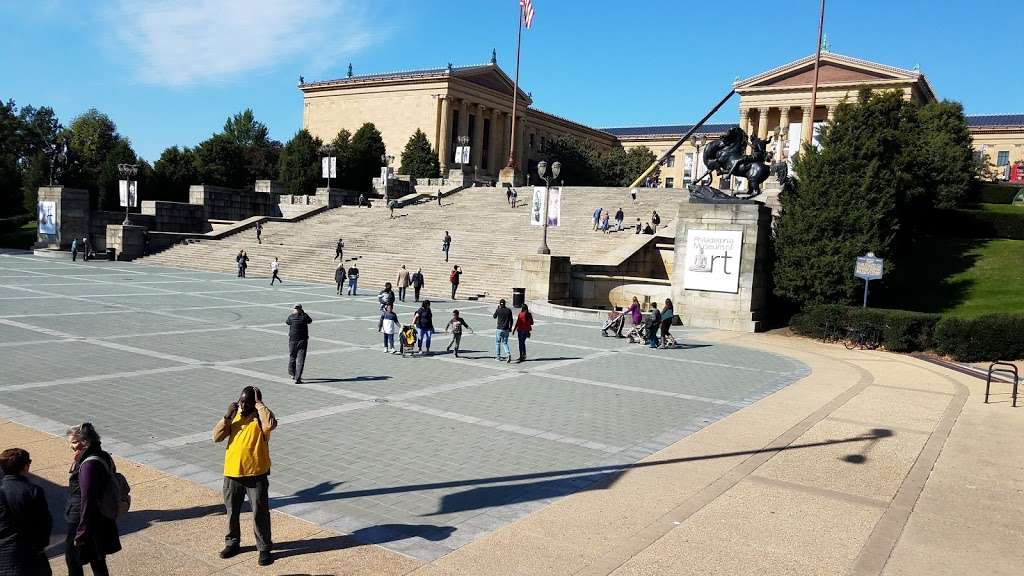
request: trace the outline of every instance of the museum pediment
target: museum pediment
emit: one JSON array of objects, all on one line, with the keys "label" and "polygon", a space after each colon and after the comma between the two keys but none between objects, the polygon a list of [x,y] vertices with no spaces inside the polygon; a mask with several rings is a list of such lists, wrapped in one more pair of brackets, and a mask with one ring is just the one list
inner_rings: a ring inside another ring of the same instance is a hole
[{"label": "museum pediment", "polygon": [[[493,90],[511,97],[513,95],[514,87],[513,81],[496,65],[486,65],[474,67],[455,69],[453,76],[489,89]],[[528,104],[532,101],[520,88],[518,97]]]},{"label": "museum pediment", "polygon": [[[920,73],[830,53],[822,54],[819,69],[819,85],[857,83],[869,83],[883,81],[905,80],[912,83],[922,77]],[[786,88],[812,85],[814,75],[814,56],[809,56],[736,83],[736,90],[772,88]]]}]

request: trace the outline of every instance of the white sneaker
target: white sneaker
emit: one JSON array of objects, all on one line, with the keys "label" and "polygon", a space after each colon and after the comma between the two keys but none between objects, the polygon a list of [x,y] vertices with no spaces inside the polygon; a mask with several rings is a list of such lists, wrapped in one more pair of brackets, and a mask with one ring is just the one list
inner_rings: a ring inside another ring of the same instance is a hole
[{"label": "white sneaker", "polygon": [[388,353],[389,351],[389,349],[385,347],[384,350],[383,348],[384,353]]}]

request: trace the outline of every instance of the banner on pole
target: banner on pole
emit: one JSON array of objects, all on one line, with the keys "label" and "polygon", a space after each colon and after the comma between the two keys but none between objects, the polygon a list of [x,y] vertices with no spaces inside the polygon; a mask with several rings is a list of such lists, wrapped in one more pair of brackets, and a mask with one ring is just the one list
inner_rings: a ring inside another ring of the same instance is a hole
[{"label": "banner on pole", "polygon": [[561,187],[554,187],[549,189],[548,202],[548,227],[554,226],[555,227],[559,226],[560,218],[560,207]]},{"label": "banner on pole", "polygon": [[53,201],[39,201],[37,210],[38,214],[38,230],[40,234],[46,234],[51,235],[57,233],[56,218],[55,214],[56,210],[56,203]]},{"label": "banner on pole", "polygon": [[121,207],[137,207],[137,181],[131,181],[129,187],[129,182],[126,180],[119,180],[119,198]]},{"label": "banner on pole", "polygon": [[322,157],[322,178],[337,178],[337,157]]},{"label": "banner on pole", "polygon": [[534,187],[532,201],[531,203],[530,224],[538,226],[542,225],[543,212],[544,187]]}]

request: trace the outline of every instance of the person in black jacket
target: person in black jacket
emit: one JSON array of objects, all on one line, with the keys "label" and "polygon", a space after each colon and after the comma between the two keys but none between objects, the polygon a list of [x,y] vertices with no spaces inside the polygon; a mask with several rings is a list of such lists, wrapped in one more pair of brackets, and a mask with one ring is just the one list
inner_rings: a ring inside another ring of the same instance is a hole
[{"label": "person in black jacket", "polygon": [[75,456],[69,475],[69,493],[65,513],[68,529],[65,545],[65,557],[69,576],[83,576],[83,566],[89,563],[95,576],[107,576],[106,556],[118,552],[121,548],[116,521],[105,516],[100,510],[103,497],[109,483],[113,481],[114,462],[110,454],[102,450],[99,435],[91,423],[84,423],[67,430],[66,437]]},{"label": "person in black jacket", "polygon": [[28,452],[19,448],[10,448],[0,453],[0,470],[3,474],[0,490],[0,576],[48,576],[52,573],[44,549],[48,545],[52,526],[52,521],[43,489],[31,483],[25,476],[29,471],[31,460]]},{"label": "person in black jacket", "polygon": [[345,267],[344,263],[340,263],[337,267],[334,274],[335,280],[337,287],[337,294],[342,295],[344,283],[345,283],[346,275]]},{"label": "person in black jacket", "polygon": [[300,303],[293,308],[293,313],[286,318],[286,323],[289,327],[289,357],[288,370],[289,376],[293,377],[296,384],[302,383],[302,376],[308,344],[308,325],[313,321],[304,311]]},{"label": "person in black jacket", "polygon": [[421,268],[412,274],[411,281],[414,291],[414,300],[419,303],[420,297],[420,292],[423,287],[425,283]]}]

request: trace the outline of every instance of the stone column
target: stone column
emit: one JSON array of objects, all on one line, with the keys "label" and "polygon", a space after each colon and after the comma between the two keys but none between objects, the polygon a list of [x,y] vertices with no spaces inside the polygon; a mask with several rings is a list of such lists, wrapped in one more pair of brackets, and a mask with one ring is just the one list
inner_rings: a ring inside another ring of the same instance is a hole
[{"label": "stone column", "polygon": [[740,108],[740,121],[739,125],[741,129],[742,129],[749,134],[750,116],[750,109],[746,108]]},{"label": "stone column", "polygon": [[813,114],[809,105],[801,107],[802,115],[801,138],[801,146],[805,143],[811,142],[813,131]]},{"label": "stone column", "polygon": [[826,107],[827,111],[827,117],[828,121],[833,121],[835,116],[835,114],[837,107],[836,105],[829,105]]},{"label": "stone column", "polygon": [[439,97],[440,117],[440,127],[437,144],[437,148],[440,166],[440,172],[443,177],[447,175],[452,156],[452,152],[450,147],[451,137],[451,99],[446,96]]},{"label": "stone column", "polygon": [[759,111],[759,120],[757,132],[757,137],[761,139],[766,139],[768,132],[768,119],[770,108],[766,107],[762,107]]},{"label": "stone column", "polygon": [[479,169],[482,163],[483,143],[483,134],[484,116],[486,108],[480,104],[474,105],[475,119],[474,133],[472,136],[471,165]]},{"label": "stone column", "polygon": [[776,144],[776,152],[775,157],[776,161],[785,160],[784,150],[787,145],[790,126],[790,122],[789,117],[790,107],[784,106],[780,108],[780,120],[778,140]]},{"label": "stone column", "polygon": [[502,165],[501,150],[501,133],[499,130],[499,125],[501,114],[498,110],[492,108],[490,116],[490,135],[488,165],[488,171],[493,174],[497,175]]},{"label": "stone column", "polygon": [[461,98],[459,109],[460,118],[459,121],[459,130],[457,136],[468,136],[468,114],[469,104],[467,100]]},{"label": "stone column", "polygon": [[525,174],[525,171],[529,164],[527,158],[528,146],[527,137],[528,139],[527,123],[523,117],[517,117],[516,151],[515,155],[516,161],[515,169],[518,174]]}]

